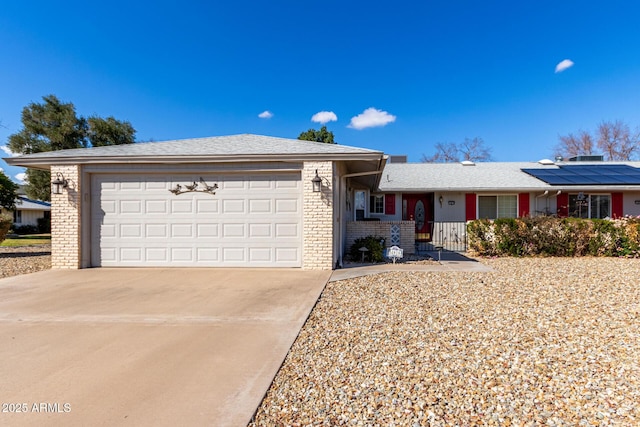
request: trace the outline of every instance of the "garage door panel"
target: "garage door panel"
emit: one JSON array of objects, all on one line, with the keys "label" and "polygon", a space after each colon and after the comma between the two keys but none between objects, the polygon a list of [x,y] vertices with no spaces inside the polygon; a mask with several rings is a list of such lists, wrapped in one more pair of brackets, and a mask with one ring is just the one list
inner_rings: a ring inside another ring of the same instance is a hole
[{"label": "garage door panel", "polygon": [[249,238],[272,238],[273,236],[272,227],[271,223],[256,223],[248,225],[249,231]]},{"label": "garage door panel", "polygon": [[196,200],[196,211],[199,215],[201,213],[204,214],[215,214],[219,213],[219,204],[218,200],[212,200],[206,199],[208,200]]},{"label": "garage door panel", "polygon": [[164,215],[168,213],[168,200],[145,200],[145,213],[150,215],[157,214]]},{"label": "garage door panel", "polygon": [[228,199],[222,201],[222,214],[243,214],[245,211],[245,199]]},{"label": "garage door panel", "polygon": [[143,225],[141,224],[121,224],[119,228],[119,237],[124,239],[131,238],[139,238],[143,237],[141,232]]},{"label": "garage door panel", "polygon": [[254,199],[249,201],[249,214],[271,214],[271,199]]},{"label": "garage door panel", "polygon": [[[145,175],[140,174],[122,175],[92,175],[92,265],[97,266],[223,266],[301,267],[302,227],[300,173],[284,174],[253,174],[249,176],[238,174]],[[177,195],[168,192],[178,184],[184,186],[200,181],[200,177],[210,185],[219,184],[215,195],[203,192],[189,192]]]},{"label": "garage door panel", "polygon": [[145,238],[155,239],[153,238],[161,239],[165,239],[169,237],[168,228],[170,227],[166,224],[145,224]]},{"label": "garage door panel", "polygon": [[198,238],[214,237],[212,238],[219,237],[219,224],[209,223],[210,224],[204,223],[206,224],[197,224],[197,234]]},{"label": "garage door panel", "polygon": [[199,262],[216,263],[220,261],[219,254],[219,248],[197,248],[197,261]]},{"label": "garage door panel", "polygon": [[290,246],[292,247],[287,247],[275,248],[276,258],[279,261],[300,261],[300,253],[295,246]]},{"label": "garage door panel", "polygon": [[193,207],[192,200],[184,198],[180,200],[170,200],[171,208],[171,212],[169,213],[176,214],[185,213],[189,213],[189,214],[193,212]]},{"label": "garage door panel", "polygon": [[299,214],[299,199],[293,199],[287,198],[289,199],[276,199],[275,201],[276,213],[280,213]]},{"label": "garage door panel", "polygon": [[152,262],[160,262],[165,263],[169,261],[168,253],[168,249],[166,248],[149,247],[145,249],[146,260]]}]

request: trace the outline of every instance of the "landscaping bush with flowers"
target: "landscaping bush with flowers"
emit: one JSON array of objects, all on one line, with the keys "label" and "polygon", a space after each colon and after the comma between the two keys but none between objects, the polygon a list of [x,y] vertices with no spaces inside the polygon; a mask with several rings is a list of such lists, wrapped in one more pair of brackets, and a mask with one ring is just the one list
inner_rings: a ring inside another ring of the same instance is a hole
[{"label": "landscaping bush with flowers", "polygon": [[607,256],[640,258],[640,217],[627,216],[617,219],[593,219],[538,217],[511,218],[491,220],[475,220],[467,223],[468,246],[470,251],[481,256]]}]

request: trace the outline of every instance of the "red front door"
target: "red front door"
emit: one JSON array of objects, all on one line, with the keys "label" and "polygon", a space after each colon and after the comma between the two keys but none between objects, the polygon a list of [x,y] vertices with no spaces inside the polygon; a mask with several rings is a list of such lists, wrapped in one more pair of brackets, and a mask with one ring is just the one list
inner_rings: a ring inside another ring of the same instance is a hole
[{"label": "red front door", "polygon": [[431,241],[431,237],[433,224],[433,193],[427,193],[423,194],[403,194],[402,214],[403,220],[411,220],[415,221],[415,237],[416,241]]}]

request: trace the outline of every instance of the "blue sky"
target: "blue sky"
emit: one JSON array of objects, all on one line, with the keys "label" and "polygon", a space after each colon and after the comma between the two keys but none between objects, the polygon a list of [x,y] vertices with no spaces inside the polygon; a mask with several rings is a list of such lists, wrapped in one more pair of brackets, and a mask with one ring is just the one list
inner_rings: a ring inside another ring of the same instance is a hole
[{"label": "blue sky", "polygon": [[[49,93],[75,105],[78,114],[108,116],[130,121],[137,130],[137,140],[163,140],[245,133],[295,138],[301,131],[322,126],[310,120],[319,111],[333,112],[337,120],[326,123],[341,144],[382,150],[390,154],[407,154],[410,161],[420,161],[423,154],[432,154],[437,142],[460,142],[466,137],[482,137],[497,161],[534,161],[551,156],[560,134],[594,129],[601,120],[623,120],[633,128],[640,126],[640,3],[625,1],[394,1],[227,1],[83,2],[77,1],[53,2],[36,0],[28,2],[6,2],[0,14],[0,85],[0,147],[20,128],[21,108]],[[0,167],[13,178],[22,171],[0,161]],[[567,58],[574,65],[556,73],[556,66]],[[260,119],[259,115],[267,110],[274,116]]]}]

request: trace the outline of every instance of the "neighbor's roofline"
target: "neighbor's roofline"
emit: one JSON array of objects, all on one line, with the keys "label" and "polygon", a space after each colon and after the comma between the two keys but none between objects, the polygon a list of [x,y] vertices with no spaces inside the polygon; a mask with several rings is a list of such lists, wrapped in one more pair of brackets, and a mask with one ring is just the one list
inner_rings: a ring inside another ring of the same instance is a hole
[{"label": "neighbor's roofline", "polygon": [[5,158],[6,163],[13,166],[29,167],[43,169],[48,169],[52,165],[87,164],[112,164],[116,163],[153,164],[184,164],[213,163],[275,161],[337,161],[360,160],[377,160],[385,157],[384,152],[373,151],[368,153],[357,152],[349,153],[324,153],[302,154],[269,154],[217,155],[207,155],[203,156],[185,155],[176,156],[172,155],[162,156],[155,155],[151,156],[138,155],[134,156],[125,155],[115,156],[91,156],[48,157],[42,156],[31,158],[22,156]]}]

